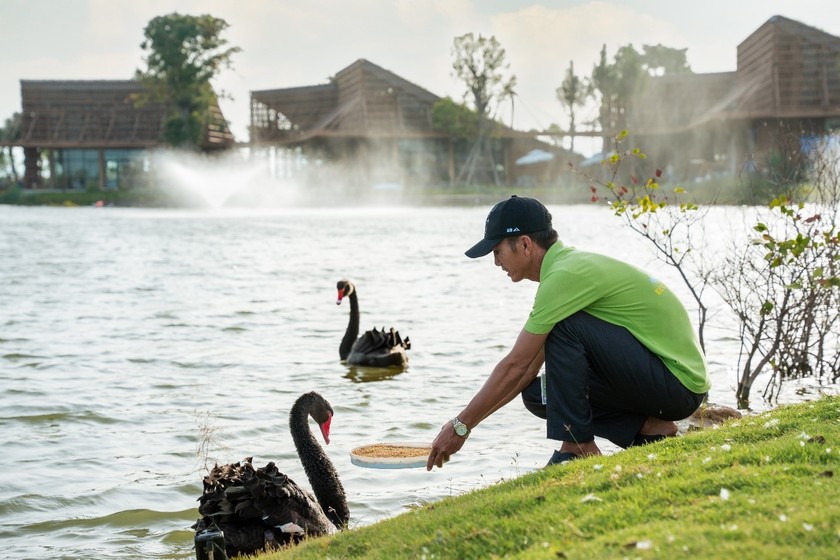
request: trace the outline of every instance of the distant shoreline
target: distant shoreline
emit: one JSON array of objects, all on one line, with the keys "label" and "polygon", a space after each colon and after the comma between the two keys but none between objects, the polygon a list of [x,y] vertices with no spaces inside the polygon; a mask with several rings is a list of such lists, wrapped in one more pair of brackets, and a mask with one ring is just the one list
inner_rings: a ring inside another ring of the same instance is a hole
[{"label": "distant shoreline", "polygon": [[[364,205],[382,205],[427,207],[438,206],[449,207],[489,206],[512,195],[529,196],[536,198],[547,204],[583,204],[589,202],[582,189],[579,198],[569,196],[569,190],[554,192],[549,189],[520,188],[492,187],[492,192],[458,193],[375,192],[359,195],[328,193],[320,194],[310,193],[300,196],[279,193],[250,197],[245,193],[240,196],[233,196],[223,207],[248,208],[264,208],[293,206],[298,207],[334,207]],[[199,208],[216,206],[195,198],[186,198],[146,189],[132,189],[119,191],[82,191],[38,190],[30,191],[18,190],[0,191],[0,205],[27,206],[81,207],[94,206],[148,208]]]}]

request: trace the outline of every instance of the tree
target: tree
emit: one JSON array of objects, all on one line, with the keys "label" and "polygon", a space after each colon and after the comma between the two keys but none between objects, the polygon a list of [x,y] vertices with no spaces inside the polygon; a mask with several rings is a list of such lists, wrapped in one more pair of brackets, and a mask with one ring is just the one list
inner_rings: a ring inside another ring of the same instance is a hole
[{"label": "tree", "polygon": [[574,73],[573,61],[571,61],[563,82],[556,92],[557,99],[569,109],[569,132],[571,140],[570,150],[574,152],[575,133],[576,129],[575,108],[584,104],[591,91],[589,84]]},{"label": "tree", "polygon": [[619,48],[612,63],[607,62],[606,45],[602,46],[599,61],[593,68],[591,76],[591,86],[600,96],[599,120],[603,134],[603,152],[609,151],[613,136],[619,131],[627,129],[627,115],[632,109],[633,102],[644,88],[645,82],[649,77],[691,72],[686,60],[686,49],[676,49],[660,45],[643,45],[643,52],[639,53],[631,44]]},{"label": "tree", "polygon": [[614,135],[610,133],[618,128],[612,117],[615,112],[613,105],[617,102],[617,87],[619,78],[616,69],[607,61],[606,46],[604,43],[600,52],[599,61],[593,68],[590,81],[593,91],[598,91],[600,98],[598,120],[603,131],[602,140],[602,152],[606,152]]},{"label": "tree", "polygon": [[676,49],[658,44],[656,45],[643,45],[643,49],[642,58],[643,68],[649,76],[657,76],[690,73],[692,72],[688,64],[686,55],[687,49]]},{"label": "tree", "polygon": [[477,122],[477,114],[464,105],[456,103],[450,97],[445,97],[434,104],[432,108],[432,126],[437,130],[444,132],[454,141],[461,140],[467,140],[476,138]]},{"label": "tree", "polygon": [[463,104],[456,103],[450,97],[445,97],[434,104],[432,108],[432,125],[434,129],[444,132],[449,138],[448,178],[450,183],[456,180],[454,163],[456,154],[468,154],[468,147],[470,142],[474,141],[477,136],[476,131],[477,117],[476,113]]},{"label": "tree", "polygon": [[[5,141],[12,142],[19,140],[21,136],[22,117],[21,113],[17,112],[10,117],[6,119],[4,127],[0,128],[0,139]],[[10,145],[5,153],[0,149],[0,168],[8,165],[11,171],[13,183],[19,183],[19,178],[13,156],[12,146]]]},{"label": "tree", "polygon": [[471,32],[454,39],[453,46],[454,63],[453,68],[455,77],[463,80],[466,86],[465,98],[471,97],[472,103],[477,116],[476,128],[477,132],[475,143],[459,175],[467,183],[472,183],[476,177],[476,168],[482,163],[491,170],[495,183],[500,184],[489,140],[494,101],[497,105],[515,93],[516,80],[515,76],[506,77],[506,71],[509,66],[505,59],[505,52],[494,36],[487,38],[480,35],[476,38]]},{"label": "tree", "polygon": [[212,125],[217,118],[211,111],[216,102],[216,96],[210,82],[224,68],[231,68],[231,57],[242,49],[228,46],[228,42],[221,35],[229,25],[223,20],[209,15],[193,16],[176,13],[153,18],[144,29],[145,40],[141,44],[141,48],[149,54],[143,59],[147,65],[146,71],[137,70],[136,76],[146,87],[148,94],[139,96],[136,101],[140,106],[152,99],[165,104],[170,108],[167,114],[164,131],[164,141],[173,146],[179,147],[196,148],[202,140],[208,125]]}]

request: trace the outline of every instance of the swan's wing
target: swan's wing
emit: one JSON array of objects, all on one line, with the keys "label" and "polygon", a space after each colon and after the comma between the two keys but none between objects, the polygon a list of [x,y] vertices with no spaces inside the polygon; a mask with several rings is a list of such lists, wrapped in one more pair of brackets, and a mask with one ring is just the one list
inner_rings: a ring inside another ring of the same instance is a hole
[{"label": "swan's wing", "polygon": [[204,479],[204,492],[199,499],[199,511],[203,516],[194,527],[199,528],[215,526],[224,532],[227,554],[254,553],[267,547],[278,546],[294,542],[307,535],[312,536],[327,534],[336,530],[311,494],[300,487],[272,463],[255,470],[249,458],[240,463],[215,467]]},{"label": "swan's wing", "polygon": [[244,481],[253,476],[254,471],[250,457],[241,462],[221,466],[216,465],[204,479],[204,490],[199,499],[199,512],[215,521],[228,519],[232,516],[253,516],[253,512],[247,510],[248,493],[243,485]]},{"label": "swan's wing", "polygon": [[404,349],[410,349],[410,344],[407,337],[404,342],[398,331],[392,328],[387,333],[384,328],[381,331],[375,328],[364,333],[354,344],[350,353],[366,354],[385,353],[390,352],[393,348],[401,347]]},{"label": "swan's wing", "polygon": [[299,486],[288,476],[278,471],[274,463],[270,463],[265,467],[258,470],[253,482],[249,483],[253,497],[253,504],[261,513],[263,521],[271,527],[282,527],[284,532],[296,533],[301,531],[308,535],[320,535],[334,532],[335,528],[329,520],[312,494]]}]

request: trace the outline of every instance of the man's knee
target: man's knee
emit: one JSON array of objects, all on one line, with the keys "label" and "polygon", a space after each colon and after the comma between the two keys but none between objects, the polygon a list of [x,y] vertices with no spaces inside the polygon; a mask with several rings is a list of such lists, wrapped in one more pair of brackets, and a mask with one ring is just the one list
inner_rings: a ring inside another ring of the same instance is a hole
[{"label": "man's knee", "polygon": [[542,394],[539,378],[521,393],[522,400],[524,405],[527,410],[539,418],[546,419],[546,405],[542,403]]}]

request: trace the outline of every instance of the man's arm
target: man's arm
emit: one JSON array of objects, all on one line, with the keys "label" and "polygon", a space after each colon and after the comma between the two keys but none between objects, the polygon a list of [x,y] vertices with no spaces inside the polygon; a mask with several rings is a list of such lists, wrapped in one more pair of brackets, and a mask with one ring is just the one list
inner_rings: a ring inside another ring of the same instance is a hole
[{"label": "man's arm", "polygon": [[522,378],[520,383],[496,406],[476,423],[479,423],[518,396],[537,376],[544,362],[544,348],[540,347],[538,354],[534,358],[526,373]]},{"label": "man's arm", "polygon": [[[534,380],[543,362],[543,346],[548,334],[536,335],[522,329],[512,349],[495,367],[481,388],[457,417],[471,430],[488,416],[509,402]],[[465,441],[463,437],[456,435],[452,424],[447,421],[434,441],[427,465],[427,470],[431,470],[433,465],[441,466],[453,454],[459,450]]]}]

